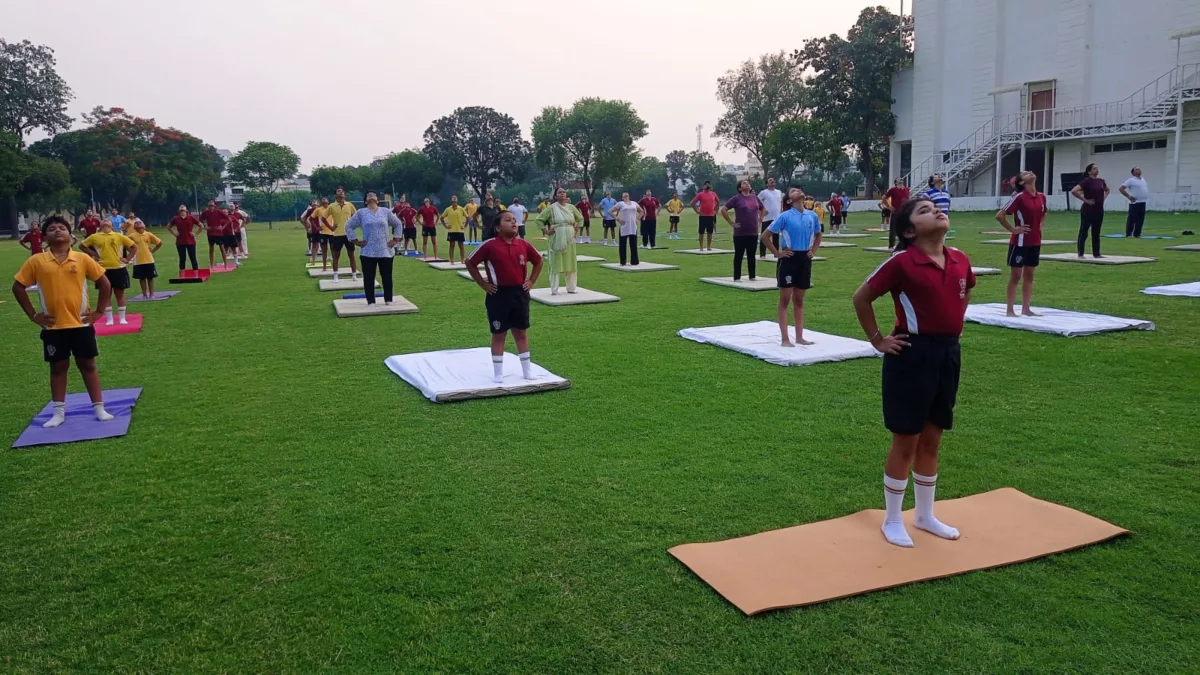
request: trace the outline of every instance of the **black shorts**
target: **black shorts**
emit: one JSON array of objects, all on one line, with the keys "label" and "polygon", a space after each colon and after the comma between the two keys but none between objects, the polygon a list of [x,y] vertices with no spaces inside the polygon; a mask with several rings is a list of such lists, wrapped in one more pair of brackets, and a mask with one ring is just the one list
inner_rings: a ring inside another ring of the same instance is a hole
[{"label": "black shorts", "polygon": [[115,269],[105,269],[105,275],[113,289],[127,289],[131,286],[128,272],[125,267]]},{"label": "black shorts", "polygon": [[953,412],[956,402],[961,362],[959,339],[953,336],[910,335],[906,340],[911,344],[897,355],[884,354],[882,373],[882,398],[885,427],[894,433],[911,435],[920,433],[927,423],[931,422],[943,430],[950,430],[953,425]]},{"label": "black shorts", "polygon": [[[843,224],[848,223],[848,217],[849,213],[848,210],[844,210],[842,213],[841,219]],[[843,207],[846,209],[850,208],[847,206],[848,207]]]},{"label": "black shorts", "polygon": [[792,288],[807,290],[811,288],[811,274],[812,260],[808,255],[808,251],[797,251],[790,257],[780,259],[776,264],[777,289]]},{"label": "black shorts", "polygon": [[344,248],[349,248],[349,251],[352,255],[354,248],[353,244],[349,241],[346,235],[327,235],[332,249],[335,253],[339,253]]},{"label": "black shorts", "polygon": [[881,216],[883,219],[887,219],[891,217],[892,213],[891,210],[887,209],[882,209],[881,212]]},{"label": "black shorts", "polygon": [[518,225],[518,235],[521,239],[526,237],[526,226],[522,224],[523,225]]},{"label": "black shorts", "polygon": [[705,216],[701,215],[699,218],[699,234],[711,234],[715,232],[716,216]]},{"label": "black shorts", "polygon": [[308,243],[313,244],[318,244],[322,241],[320,233],[314,233],[310,232],[306,234]]},{"label": "black shorts", "polygon": [[435,227],[422,226],[421,231],[423,236],[432,237],[436,237],[437,231],[436,225]]},{"label": "black shorts", "polygon": [[233,234],[227,235],[223,238],[223,245],[228,248],[238,248],[240,245],[240,233]]},{"label": "black shorts", "polygon": [[607,230],[608,229],[616,229],[616,220],[609,220],[605,219],[607,220],[603,220],[603,228]]},{"label": "black shorts", "polygon": [[669,223],[672,225],[676,225],[680,222],[680,217],[677,215],[673,215],[669,217]]},{"label": "black shorts", "polygon": [[68,359],[72,356],[85,359],[94,358],[98,355],[98,349],[94,327],[90,326],[53,330],[42,329],[41,338],[43,342],[44,359],[48,364]]},{"label": "black shorts", "polygon": [[1038,267],[1040,260],[1040,246],[1029,246],[1023,247],[1010,244],[1008,250],[1007,261],[1007,265],[1014,268],[1025,267]]},{"label": "black shorts", "polygon": [[582,228],[590,228],[590,219],[584,219],[583,223],[582,224]]},{"label": "black shorts", "polygon": [[839,214],[835,215],[831,215],[831,226],[840,226],[842,222],[842,216]]},{"label": "black shorts", "polygon": [[449,232],[447,236],[447,241],[452,243],[457,242],[461,243],[465,243],[465,234],[462,232]]},{"label": "black shorts", "polygon": [[225,246],[226,235],[218,235],[208,234],[207,237],[208,244],[212,247],[214,246],[221,247]]},{"label": "black shorts", "polygon": [[485,306],[490,329],[492,334],[501,334],[513,329],[527,330],[530,325],[530,295],[521,286],[504,286],[498,288],[496,293],[487,295],[485,301]]},{"label": "black shorts", "polygon": [[415,227],[404,227],[403,230],[403,237],[407,239],[415,239],[417,235]]},{"label": "black shorts", "polygon": [[144,280],[156,278],[158,275],[155,263],[149,263],[147,264],[135,264],[133,267],[133,279]]}]

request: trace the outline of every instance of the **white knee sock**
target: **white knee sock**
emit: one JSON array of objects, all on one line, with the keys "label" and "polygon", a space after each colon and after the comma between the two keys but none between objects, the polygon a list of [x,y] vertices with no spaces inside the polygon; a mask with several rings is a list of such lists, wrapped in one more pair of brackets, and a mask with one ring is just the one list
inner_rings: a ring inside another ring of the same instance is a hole
[{"label": "white knee sock", "polygon": [[503,381],[503,355],[492,355],[493,371],[494,375],[492,381],[498,383]]},{"label": "white knee sock", "polygon": [[518,354],[524,378],[528,380],[533,379],[533,376],[531,372],[531,367],[530,352],[526,351]]},{"label": "white knee sock", "polygon": [[103,402],[92,403],[95,416],[98,421],[109,421],[115,417],[106,411]]},{"label": "white knee sock", "polygon": [[106,308],[104,313],[105,315],[105,321],[106,325],[113,325],[113,311],[111,306]]},{"label": "white knee sock", "polygon": [[937,475],[926,476],[913,472],[914,493],[916,506],[914,523],[917,528],[943,538],[953,540],[959,538],[958,530],[937,520],[933,513],[933,505],[935,500],[936,484]]},{"label": "white knee sock", "polygon": [[913,547],[913,543],[904,526],[902,519],[902,507],[908,483],[908,479],[895,479],[885,474],[884,478],[886,514],[882,529],[884,535],[888,542],[901,547]]},{"label": "white knee sock", "polygon": [[127,308],[123,306],[118,307],[119,319],[119,323],[126,324],[127,322],[126,314]]},{"label": "white knee sock", "polygon": [[59,426],[65,421],[65,402],[61,402],[55,401],[53,404],[53,411],[52,418],[43,424],[43,428],[54,428]]}]

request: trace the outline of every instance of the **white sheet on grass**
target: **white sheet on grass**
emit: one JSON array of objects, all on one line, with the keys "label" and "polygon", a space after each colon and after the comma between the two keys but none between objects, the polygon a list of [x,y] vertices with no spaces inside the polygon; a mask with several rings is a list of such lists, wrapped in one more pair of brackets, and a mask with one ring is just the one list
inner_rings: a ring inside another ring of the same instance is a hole
[{"label": "white sheet on grass", "polygon": [[[677,333],[683,338],[706,344],[711,344],[752,356],[776,365],[787,366],[802,366],[820,363],[882,356],[866,341],[827,334],[806,329],[803,336],[815,344],[807,346],[781,347],[778,323],[769,320],[750,323],[699,328],[686,328]],[[789,326],[789,335],[794,337],[794,326]]]},{"label": "white sheet on grass", "polygon": [[560,288],[557,295],[552,295],[550,288],[537,288],[530,292],[531,300],[543,304],[555,306],[593,304],[616,302],[621,299],[617,296],[583,288],[577,288],[575,293],[570,293],[564,288]]},{"label": "white sheet on grass", "polygon": [[1141,290],[1142,294],[1169,296],[1177,296],[1200,297],[1200,282],[1192,282],[1188,283],[1150,287]]},{"label": "white sheet on grass", "polygon": [[969,304],[965,314],[965,320],[981,324],[1071,337],[1091,335],[1105,332],[1131,330],[1154,330],[1154,323],[1149,321],[1043,307],[1032,307],[1034,312],[1043,315],[1035,317],[1010,317],[1006,315],[1006,306],[1002,303]]},{"label": "white sheet on grass", "polygon": [[530,365],[534,380],[524,380],[518,356],[505,352],[503,365],[504,379],[502,383],[492,383],[492,366],[490,350],[485,347],[395,355],[387,358],[384,363],[391,371],[416,388],[431,402],[444,402],[529,393],[540,391],[570,388],[571,382],[535,364]]},{"label": "white sheet on grass", "polygon": [[678,249],[674,252],[680,254],[701,255],[716,255],[733,254],[735,251],[717,248],[715,249]]},{"label": "white sheet on grass", "polygon": [[705,283],[728,287],[748,291],[764,291],[777,289],[777,280],[772,277],[758,277],[752,281],[746,276],[736,282],[732,277],[703,277],[699,280]]},{"label": "white sheet on grass", "polygon": [[1156,262],[1156,258],[1135,256],[1105,255],[1099,259],[1089,255],[1081,258],[1077,254],[1065,253],[1057,254],[1044,254],[1040,256],[1041,260],[1049,260],[1074,263],[1105,265],[1117,265]]},{"label": "white sheet on grass", "polygon": [[462,262],[456,262],[452,263],[448,262],[439,262],[435,263],[429,263],[429,267],[438,270],[446,271],[451,270],[466,270],[466,265]]},{"label": "white sheet on grass", "polygon": [[828,233],[823,235],[823,238],[864,238],[870,235],[859,233]]},{"label": "white sheet on grass", "polygon": [[1183,251],[1200,251],[1200,244],[1184,244],[1171,246],[1166,247],[1166,250]]},{"label": "white sheet on grass", "polygon": [[[1075,244],[1076,242],[1068,240],[1044,239],[1040,242],[1042,246],[1061,245],[1066,245]],[[997,239],[983,240],[981,244],[998,245],[1009,245],[1010,239]]]},{"label": "white sheet on grass", "polygon": [[843,248],[856,247],[857,245],[853,243],[846,242],[832,241],[824,241],[824,237],[820,247],[821,248]]},{"label": "white sheet on grass", "polygon": [[[349,278],[345,278],[335,282],[330,279],[319,279],[319,290],[323,292],[334,291],[364,291],[364,281],[356,281]],[[381,286],[381,282],[377,279],[375,284],[376,288]]]},{"label": "white sheet on grass", "polygon": [[976,276],[989,275],[997,275],[1001,273],[1001,270],[998,268],[986,267],[972,267],[972,271]]}]

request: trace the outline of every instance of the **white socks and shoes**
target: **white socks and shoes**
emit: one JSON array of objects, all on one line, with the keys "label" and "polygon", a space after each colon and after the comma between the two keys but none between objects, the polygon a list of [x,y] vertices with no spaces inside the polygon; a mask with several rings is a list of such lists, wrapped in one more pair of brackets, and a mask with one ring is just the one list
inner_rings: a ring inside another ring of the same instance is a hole
[{"label": "white socks and shoes", "polygon": [[957,529],[939,521],[933,514],[933,506],[935,499],[936,483],[937,475],[929,476],[924,476],[914,472],[912,475],[916,508],[916,512],[914,524],[917,528],[928,532],[944,539],[955,540],[961,535]]},{"label": "white socks and shoes", "polygon": [[493,375],[493,383],[499,383],[503,382],[503,355],[492,355]]},{"label": "white socks and shoes", "polygon": [[903,479],[895,479],[885,474],[884,479],[886,515],[881,529],[887,541],[892,544],[901,547],[910,548],[914,546],[912,539],[908,534],[902,520],[902,508],[908,482],[907,478]]},{"label": "white socks and shoes", "polygon": [[53,403],[53,413],[51,419],[43,424],[43,428],[54,428],[60,426],[65,420],[65,402],[56,402]]},{"label": "white socks and shoes", "polygon": [[339,274],[335,272],[332,279],[334,283],[338,283],[340,279],[339,278]]},{"label": "white socks and shoes", "polygon": [[110,326],[114,325],[114,320],[112,307],[106,308],[104,313],[105,319],[105,325]]},{"label": "white socks and shoes", "polygon": [[128,323],[126,316],[126,307],[118,307],[118,313],[119,319],[118,323],[122,325],[127,325]]},{"label": "white socks and shoes", "polygon": [[92,403],[95,416],[98,421],[109,421],[115,418],[114,416],[106,411],[103,402]]},{"label": "white socks and shoes", "polygon": [[530,352],[523,352],[518,354],[524,379],[529,380],[534,379],[531,370]]},{"label": "white socks and shoes", "polygon": [[[914,485],[914,494],[916,503],[914,525],[919,529],[949,540],[956,540],[961,535],[957,529],[941,522],[933,514],[937,475],[925,476],[914,472],[912,476]],[[881,529],[888,542],[897,546],[910,548],[915,545],[907,532],[902,519],[902,508],[908,482],[908,479],[895,479],[885,474],[884,479],[886,513],[884,522]]]}]

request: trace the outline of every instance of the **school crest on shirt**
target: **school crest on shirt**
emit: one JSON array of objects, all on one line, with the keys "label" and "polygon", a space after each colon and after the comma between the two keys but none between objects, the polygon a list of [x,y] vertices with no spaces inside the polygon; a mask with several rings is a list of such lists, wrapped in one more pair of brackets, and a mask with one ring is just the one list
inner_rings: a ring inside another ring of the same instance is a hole
[{"label": "school crest on shirt", "polygon": [[519,254],[518,258],[519,264],[520,265],[524,266],[526,263],[526,256],[523,254]]},{"label": "school crest on shirt", "polygon": [[960,293],[960,299],[964,299],[966,294],[966,279],[959,279]]},{"label": "school crest on shirt", "polygon": [[493,329],[495,330],[499,330],[501,326],[501,322],[497,320],[492,322]]}]

